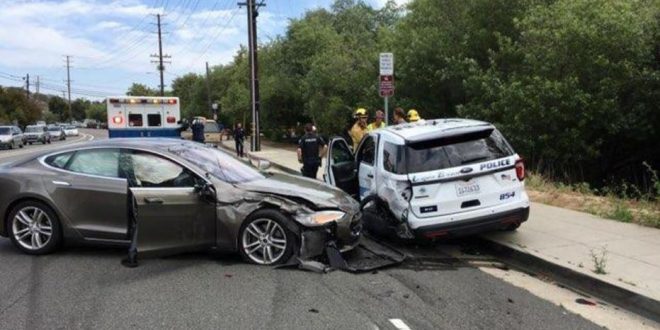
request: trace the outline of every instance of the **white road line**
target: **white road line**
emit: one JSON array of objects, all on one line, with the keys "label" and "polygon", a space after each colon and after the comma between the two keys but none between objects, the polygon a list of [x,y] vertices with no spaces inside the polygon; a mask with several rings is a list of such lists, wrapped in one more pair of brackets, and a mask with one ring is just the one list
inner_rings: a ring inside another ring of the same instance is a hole
[{"label": "white road line", "polygon": [[411,330],[411,328],[400,319],[389,319],[389,320],[397,329],[402,330]]}]

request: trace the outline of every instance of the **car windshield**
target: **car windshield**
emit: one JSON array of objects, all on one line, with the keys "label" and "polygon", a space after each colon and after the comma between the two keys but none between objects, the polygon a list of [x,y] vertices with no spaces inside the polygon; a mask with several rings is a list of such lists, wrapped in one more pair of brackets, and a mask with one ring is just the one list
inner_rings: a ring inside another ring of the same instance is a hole
[{"label": "car windshield", "polygon": [[383,151],[383,166],[387,171],[398,174],[417,173],[450,168],[497,159],[513,155],[513,150],[500,132],[495,129],[445,138],[420,142],[404,146],[391,144],[386,142]]},{"label": "car windshield", "polygon": [[10,132],[10,128],[8,127],[0,127],[0,135],[8,135],[12,134]]},{"label": "car windshield", "polygon": [[59,131],[62,129],[59,127],[50,127],[49,126],[48,131]]},{"label": "car windshield", "polygon": [[37,126],[29,126],[26,128],[26,132],[39,132],[44,130],[41,127]]},{"label": "car windshield", "polygon": [[218,124],[215,122],[208,122],[204,123],[204,132],[207,133],[218,133],[220,132]]},{"label": "car windshield", "polygon": [[70,125],[65,127],[67,128],[65,129],[69,130],[74,129],[77,127]]},{"label": "car windshield", "polygon": [[186,144],[168,148],[170,152],[193,163],[208,173],[223,181],[234,184],[258,180],[266,177],[256,169],[215,148],[210,147],[200,144]]}]

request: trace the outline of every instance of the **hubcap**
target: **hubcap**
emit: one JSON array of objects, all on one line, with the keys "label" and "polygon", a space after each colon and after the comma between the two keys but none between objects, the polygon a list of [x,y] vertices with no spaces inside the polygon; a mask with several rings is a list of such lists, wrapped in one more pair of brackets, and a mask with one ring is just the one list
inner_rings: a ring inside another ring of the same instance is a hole
[{"label": "hubcap", "polygon": [[287,244],[287,239],[284,229],[276,222],[269,219],[259,219],[250,223],[243,232],[242,236],[243,250],[250,259],[259,264],[272,264],[278,261],[284,255]]},{"label": "hubcap", "polygon": [[37,250],[45,246],[50,240],[52,236],[52,222],[49,216],[44,211],[37,207],[26,207],[17,212],[13,220],[12,227],[15,240],[23,247],[29,250]]}]

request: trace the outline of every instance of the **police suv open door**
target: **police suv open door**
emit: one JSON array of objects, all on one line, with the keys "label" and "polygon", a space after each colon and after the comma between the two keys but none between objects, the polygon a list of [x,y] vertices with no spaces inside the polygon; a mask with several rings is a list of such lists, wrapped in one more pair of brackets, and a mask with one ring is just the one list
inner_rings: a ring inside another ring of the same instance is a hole
[{"label": "police suv open door", "polygon": [[324,170],[324,180],[326,183],[339,188],[346,192],[352,196],[357,197],[358,191],[358,182],[356,162],[354,156],[349,147],[348,143],[342,137],[334,137],[330,140],[327,155],[327,159],[326,166]]},{"label": "police suv open door", "polygon": [[140,257],[169,255],[203,249],[214,246],[216,242],[216,198],[213,186],[186,168],[168,159],[149,153],[137,151],[126,155],[127,161],[131,163],[128,168],[132,170],[128,173],[131,196],[131,220],[135,222],[131,227],[133,231],[131,248],[136,248]]}]

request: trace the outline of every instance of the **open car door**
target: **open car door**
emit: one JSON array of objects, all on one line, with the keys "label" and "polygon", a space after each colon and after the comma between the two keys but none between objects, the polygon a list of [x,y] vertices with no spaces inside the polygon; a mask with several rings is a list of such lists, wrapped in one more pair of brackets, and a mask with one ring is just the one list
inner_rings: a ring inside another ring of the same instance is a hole
[{"label": "open car door", "polygon": [[324,179],[326,183],[339,188],[352,196],[357,196],[358,190],[358,180],[356,163],[354,156],[349,147],[347,142],[342,137],[335,137],[330,140],[328,150],[326,166],[324,170]]},{"label": "open car door", "polygon": [[216,243],[216,220],[215,203],[211,201],[211,188],[201,188],[202,189],[209,189],[206,193],[199,191],[200,188],[148,188],[135,187],[130,188],[133,199],[133,211],[137,232],[134,236],[137,251],[140,257],[164,256],[199,250],[211,247]]}]

